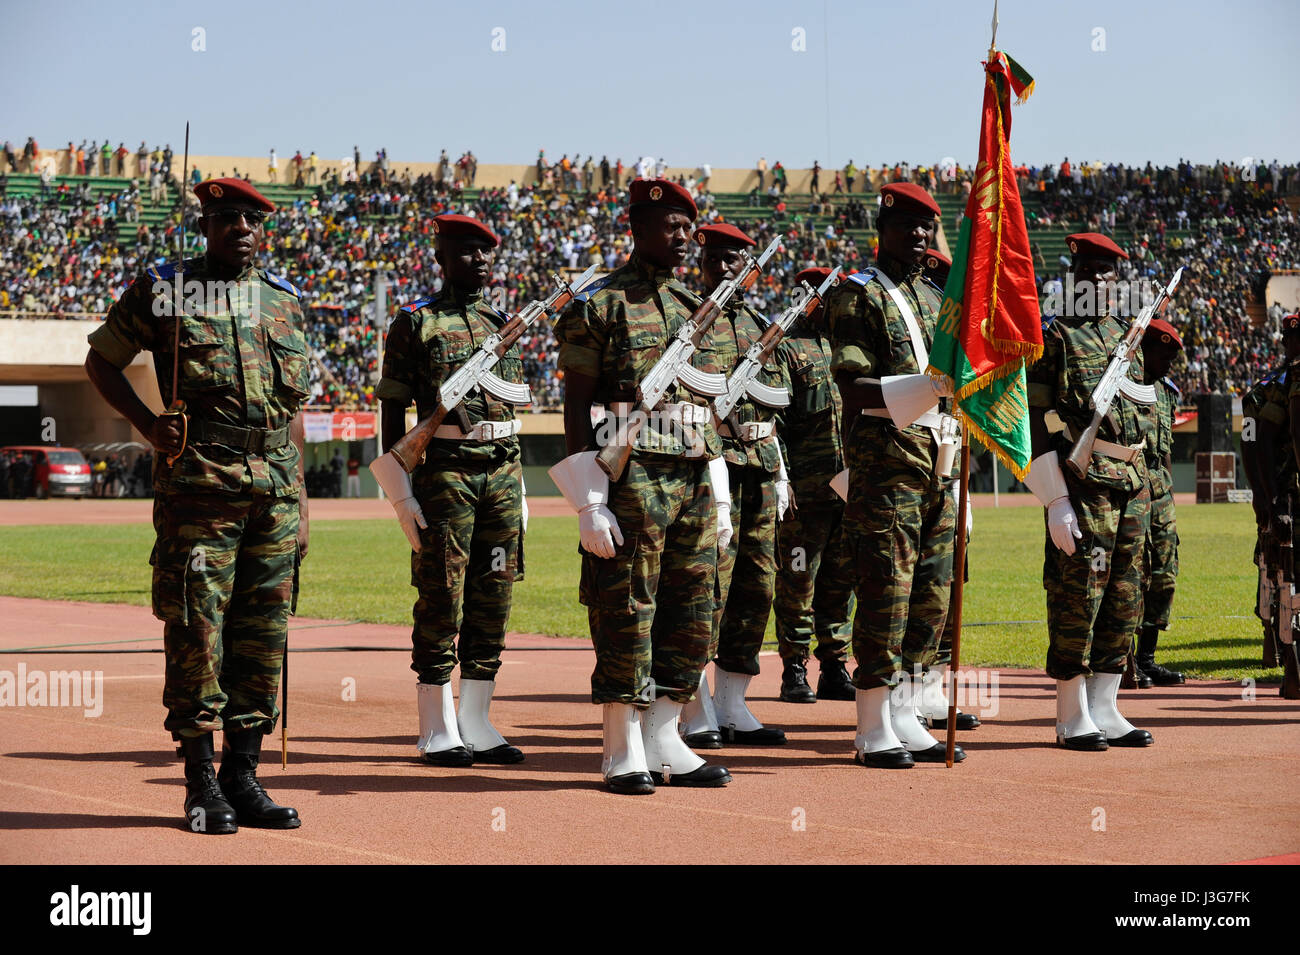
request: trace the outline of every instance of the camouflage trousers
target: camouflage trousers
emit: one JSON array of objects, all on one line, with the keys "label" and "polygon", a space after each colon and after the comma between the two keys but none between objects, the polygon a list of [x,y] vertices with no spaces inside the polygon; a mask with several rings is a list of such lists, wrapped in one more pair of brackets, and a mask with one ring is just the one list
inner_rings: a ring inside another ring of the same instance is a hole
[{"label": "camouflage trousers", "polygon": [[791,509],[777,527],[778,566],[774,596],[776,631],[780,654],[783,659],[806,660],[815,634],[817,641],[816,657],[823,662],[845,659],[848,650],[853,602],[853,566],[843,526],[843,503],[837,500],[833,502],[819,501]]},{"label": "camouflage trousers", "polygon": [[1150,521],[1150,495],[1146,485],[1134,492],[1085,485],[1070,473],[1066,475],[1070,498],[1082,536],[1073,555],[1067,556],[1056,547],[1049,534],[1045,542],[1044,581],[1046,595],[1049,644],[1046,669],[1048,676],[1059,681],[1090,673],[1122,673],[1134,634],[1142,618],[1142,583],[1145,542]]},{"label": "camouflage trousers", "polygon": [[956,507],[951,493],[944,488],[903,482],[884,487],[853,483],[851,495],[863,490],[863,496],[852,500],[853,520],[845,524],[854,564],[856,601],[852,635],[856,663],[855,684],[862,690],[895,683],[901,671],[912,673],[928,665],[934,656],[946,619],[953,573],[953,553]]},{"label": "camouflage trousers", "polygon": [[592,677],[592,702],[649,706],[656,692],[684,704],[693,698],[709,654],[716,587],[716,506],[704,459],[633,457],[620,481],[611,484],[609,504],[625,540],[607,560],[582,551],[580,601],[586,608],[597,662]]},{"label": "camouflage trousers", "polygon": [[419,593],[413,609],[412,665],[422,684],[445,685],[459,661],[462,679],[493,680],[499,670],[514,585],[522,565],[521,468],[517,452],[502,462],[492,458],[458,463],[454,468],[419,472],[415,495],[429,527],[420,531],[421,550],[411,555],[411,583]]},{"label": "camouflage trousers", "polygon": [[1144,627],[1162,630],[1168,629],[1178,570],[1178,550],[1179,540],[1176,527],[1173,495],[1170,491],[1152,500],[1151,507],[1150,529],[1145,542],[1146,573],[1144,584],[1142,623]]},{"label": "camouflage trousers", "polygon": [[296,602],[298,498],[226,493],[188,493],[155,496],[153,513],[157,539],[149,562],[153,565],[153,613],[164,622],[166,666],[163,700],[168,712],[164,725],[174,738],[195,737],[220,730],[258,730],[270,734],[279,716],[277,698],[287,637],[287,620]]},{"label": "camouflage trousers", "polygon": [[717,554],[717,601],[714,613],[709,657],[715,659],[719,668],[728,672],[756,675],[760,672],[758,658],[772,605],[776,570],[775,546],[776,526],[776,502],[775,475],[760,469],[728,464],[731,501],[730,519],[733,527],[733,536],[727,548]]}]

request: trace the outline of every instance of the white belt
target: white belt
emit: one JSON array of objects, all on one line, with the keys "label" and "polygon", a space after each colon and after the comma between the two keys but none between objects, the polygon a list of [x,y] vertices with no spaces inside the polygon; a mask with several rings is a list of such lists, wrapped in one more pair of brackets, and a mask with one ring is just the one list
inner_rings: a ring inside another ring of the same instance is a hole
[{"label": "white belt", "polygon": [[521,431],[522,423],[518,418],[505,421],[493,421],[483,420],[474,425],[468,433],[463,433],[458,425],[441,425],[433,432],[436,439],[486,442],[499,440],[513,436]]},{"label": "white belt", "polygon": [[730,426],[725,423],[721,424],[719,430],[724,436],[736,438],[746,443],[752,443],[769,437],[773,434],[774,422],[770,421],[762,422],[742,422],[739,426],[739,434],[732,434]]},{"label": "white belt", "polygon": [[[673,420],[685,425],[700,425],[711,421],[712,410],[709,406],[696,404],[691,402],[680,402],[658,406],[652,413],[659,413],[667,415]],[[612,402],[609,407],[612,412],[619,417],[628,417],[637,406],[631,402]]]},{"label": "white belt", "polygon": [[[912,424],[942,432],[948,427],[945,423],[945,419],[951,420],[951,416],[933,412],[924,412]],[[892,417],[887,408],[865,408],[861,410],[862,415],[885,419],[892,421]]]},{"label": "white belt", "polygon": [[[1131,464],[1135,462],[1144,450],[1146,443],[1139,443],[1132,446],[1127,446],[1100,439],[1095,439],[1092,452]],[[1066,438],[1072,443],[1075,439],[1067,426],[1063,431]]]}]

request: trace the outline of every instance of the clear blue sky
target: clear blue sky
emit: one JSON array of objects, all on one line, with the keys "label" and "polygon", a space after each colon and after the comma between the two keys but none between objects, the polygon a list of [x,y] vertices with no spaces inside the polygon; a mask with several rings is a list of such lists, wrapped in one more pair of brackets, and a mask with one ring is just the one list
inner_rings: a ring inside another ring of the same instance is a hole
[{"label": "clear blue sky", "polygon": [[[658,0],[633,5],[595,0],[415,2],[221,3],[69,0],[58,4],[0,0],[6,86],[0,101],[0,135],[19,145],[31,134],[46,149],[82,139],[181,144],[185,119],[192,121],[192,153],[291,156],[296,148],[338,159],[358,144],[367,160],[382,145],[394,160],[433,160],[444,146],[454,156],[468,146],[486,163],[529,163],[543,146],[551,160],[575,151],[625,159],[652,152],[674,165],[750,166],[761,155],[797,169],[817,158],[825,165],[975,158],[982,60],[989,41],[992,2],[820,0]],[[1100,159],[1125,162],[1258,158],[1300,162],[1300,5],[1291,0],[1039,2],[1003,0],[997,42],[1038,79],[1035,97],[1014,111],[1013,156],[1018,162]],[[203,28],[206,51],[193,51],[193,28]],[[806,52],[793,51],[795,28],[804,30]],[[494,29],[504,29],[505,51],[493,51]]]}]

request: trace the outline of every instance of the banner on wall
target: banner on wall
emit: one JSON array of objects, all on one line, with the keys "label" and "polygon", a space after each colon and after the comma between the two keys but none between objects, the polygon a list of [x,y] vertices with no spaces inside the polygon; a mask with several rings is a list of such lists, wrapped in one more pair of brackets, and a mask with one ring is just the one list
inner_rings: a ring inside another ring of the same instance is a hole
[{"label": "banner on wall", "polygon": [[305,439],[306,443],[319,443],[333,441],[354,441],[363,440],[376,436],[376,413],[367,411],[355,412],[303,412]]}]

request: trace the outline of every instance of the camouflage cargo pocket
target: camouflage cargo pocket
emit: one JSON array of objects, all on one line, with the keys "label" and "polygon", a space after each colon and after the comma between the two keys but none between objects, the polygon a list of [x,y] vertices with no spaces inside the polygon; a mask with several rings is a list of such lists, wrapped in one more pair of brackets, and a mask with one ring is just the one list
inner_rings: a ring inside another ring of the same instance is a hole
[{"label": "camouflage cargo pocket", "polygon": [[450,588],[454,585],[452,563],[448,556],[451,545],[450,521],[442,521],[435,523],[430,523],[428,527],[419,531],[421,550],[417,552],[412,551],[412,566],[411,585],[419,589],[429,586],[443,588]]},{"label": "camouflage cargo pocket", "polygon": [[624,544],[617,547],[615,557],[607,559],[595,557],[583,551],[579,592],[579,599],[582,606],[597,607],[615,613],[627,613],[637,610],[633,596],[633,571],[635,565],[639,532],[624,531]]},{"label": "camouflage cargo pocket", "polygon": [[186,540],[168,540],[156,541],[149,562],[153,566],[152,595],[152,612],[156,618],[165,622],[188,625],[188,575],[191,559],[189,544]]}]

